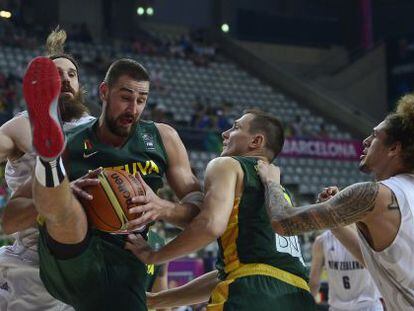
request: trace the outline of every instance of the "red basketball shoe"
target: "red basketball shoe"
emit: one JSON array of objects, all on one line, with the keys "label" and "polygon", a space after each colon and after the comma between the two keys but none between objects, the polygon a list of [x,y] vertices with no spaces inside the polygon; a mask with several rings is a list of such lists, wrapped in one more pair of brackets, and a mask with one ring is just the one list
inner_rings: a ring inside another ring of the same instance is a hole
[{"label": "red basketball shoe", "polygon": [[46,160],[58,157],[64,150],[66,141],[65,136],[61,127],[61,122],[58,107],[58,103],[61,87],[61,82],[58,70],[54,63],[51,59],[44,57],[36,57],[30,63],[23,79],[23,91],[31,124],[33,145],[38,155]]}]

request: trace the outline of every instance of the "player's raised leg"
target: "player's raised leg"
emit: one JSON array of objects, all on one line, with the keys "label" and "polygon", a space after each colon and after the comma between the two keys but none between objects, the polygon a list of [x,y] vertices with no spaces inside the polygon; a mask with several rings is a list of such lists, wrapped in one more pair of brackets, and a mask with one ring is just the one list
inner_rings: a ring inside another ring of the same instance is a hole
[{"label": "player's raised leg", "polygon": [[33,146],[38,155],[35,167],[35,181],[33,185],[33,195],[36,207],[39,213],[45,220],[48,234],[57,242],[67,244],[75,244],[84,240],[87,232],[87,223],[86,216],[80,204],[71,192],[70,185],[66,175],[62,160],[60,156],[63,152],[65,147],[65,137],[61,126],[58,108],[58,99],[61,85],[58,71],[52,60],[44,57],[37,57],[30,64],[25,75],[23,82],[24,96],[27,104],[33,135]]}]

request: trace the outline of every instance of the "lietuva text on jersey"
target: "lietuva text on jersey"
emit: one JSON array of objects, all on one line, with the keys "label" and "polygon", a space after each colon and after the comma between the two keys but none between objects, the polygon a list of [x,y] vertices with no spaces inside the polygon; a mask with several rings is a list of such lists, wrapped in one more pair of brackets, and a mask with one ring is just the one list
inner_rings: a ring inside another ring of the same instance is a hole
[{"label": "lietuva text on jersey", "polygon": [[141,174],[145,176],[151,174],[152,172],[159,173],[159,168],[156,163],[152,160],[150,160],[142,163],[140,162],[135,162],[113,167],[105,167],[105,169],[119,170],[123,170],[133,175],[134,175],[138,172],[138,168]]}]

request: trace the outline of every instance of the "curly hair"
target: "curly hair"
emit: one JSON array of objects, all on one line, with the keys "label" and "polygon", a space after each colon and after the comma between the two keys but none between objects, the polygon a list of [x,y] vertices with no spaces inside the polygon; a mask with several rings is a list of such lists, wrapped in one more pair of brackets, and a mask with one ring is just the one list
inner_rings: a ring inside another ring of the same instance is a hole
[{"label": "curly hair", "polygon": [[409,94],[402,97],[397,103],[396,111],[391,113],[385,118],[386,124],[385,133],[386,131],[387,137],[386,144],[389,145],[396,142],[400,142],[402,147],[402,158],[405,165],[408,169],[414,169],[414,94]]}]

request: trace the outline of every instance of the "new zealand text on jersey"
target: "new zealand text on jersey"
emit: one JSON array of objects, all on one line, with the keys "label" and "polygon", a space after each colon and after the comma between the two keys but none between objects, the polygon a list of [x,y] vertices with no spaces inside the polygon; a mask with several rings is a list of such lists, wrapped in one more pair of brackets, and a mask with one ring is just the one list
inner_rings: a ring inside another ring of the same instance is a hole
[{"label": "new zealand text on jersey", "polygon": [[138,162],[128,163],[124,165],[112,167],[106,167],[107,169],[118,170],[123,170],[133,175],[134,175],[139,171],[143,176],[148,175],[154,172],[155,173],[159,173],[159,168],[157,164],[152,160],[148,160],[144,163]]},{"label": "new zealand text on jersey", "polygon": [[363,265],[356,261],[328,261],[329,268],[335,270],[351,270],[364,269]]}]

